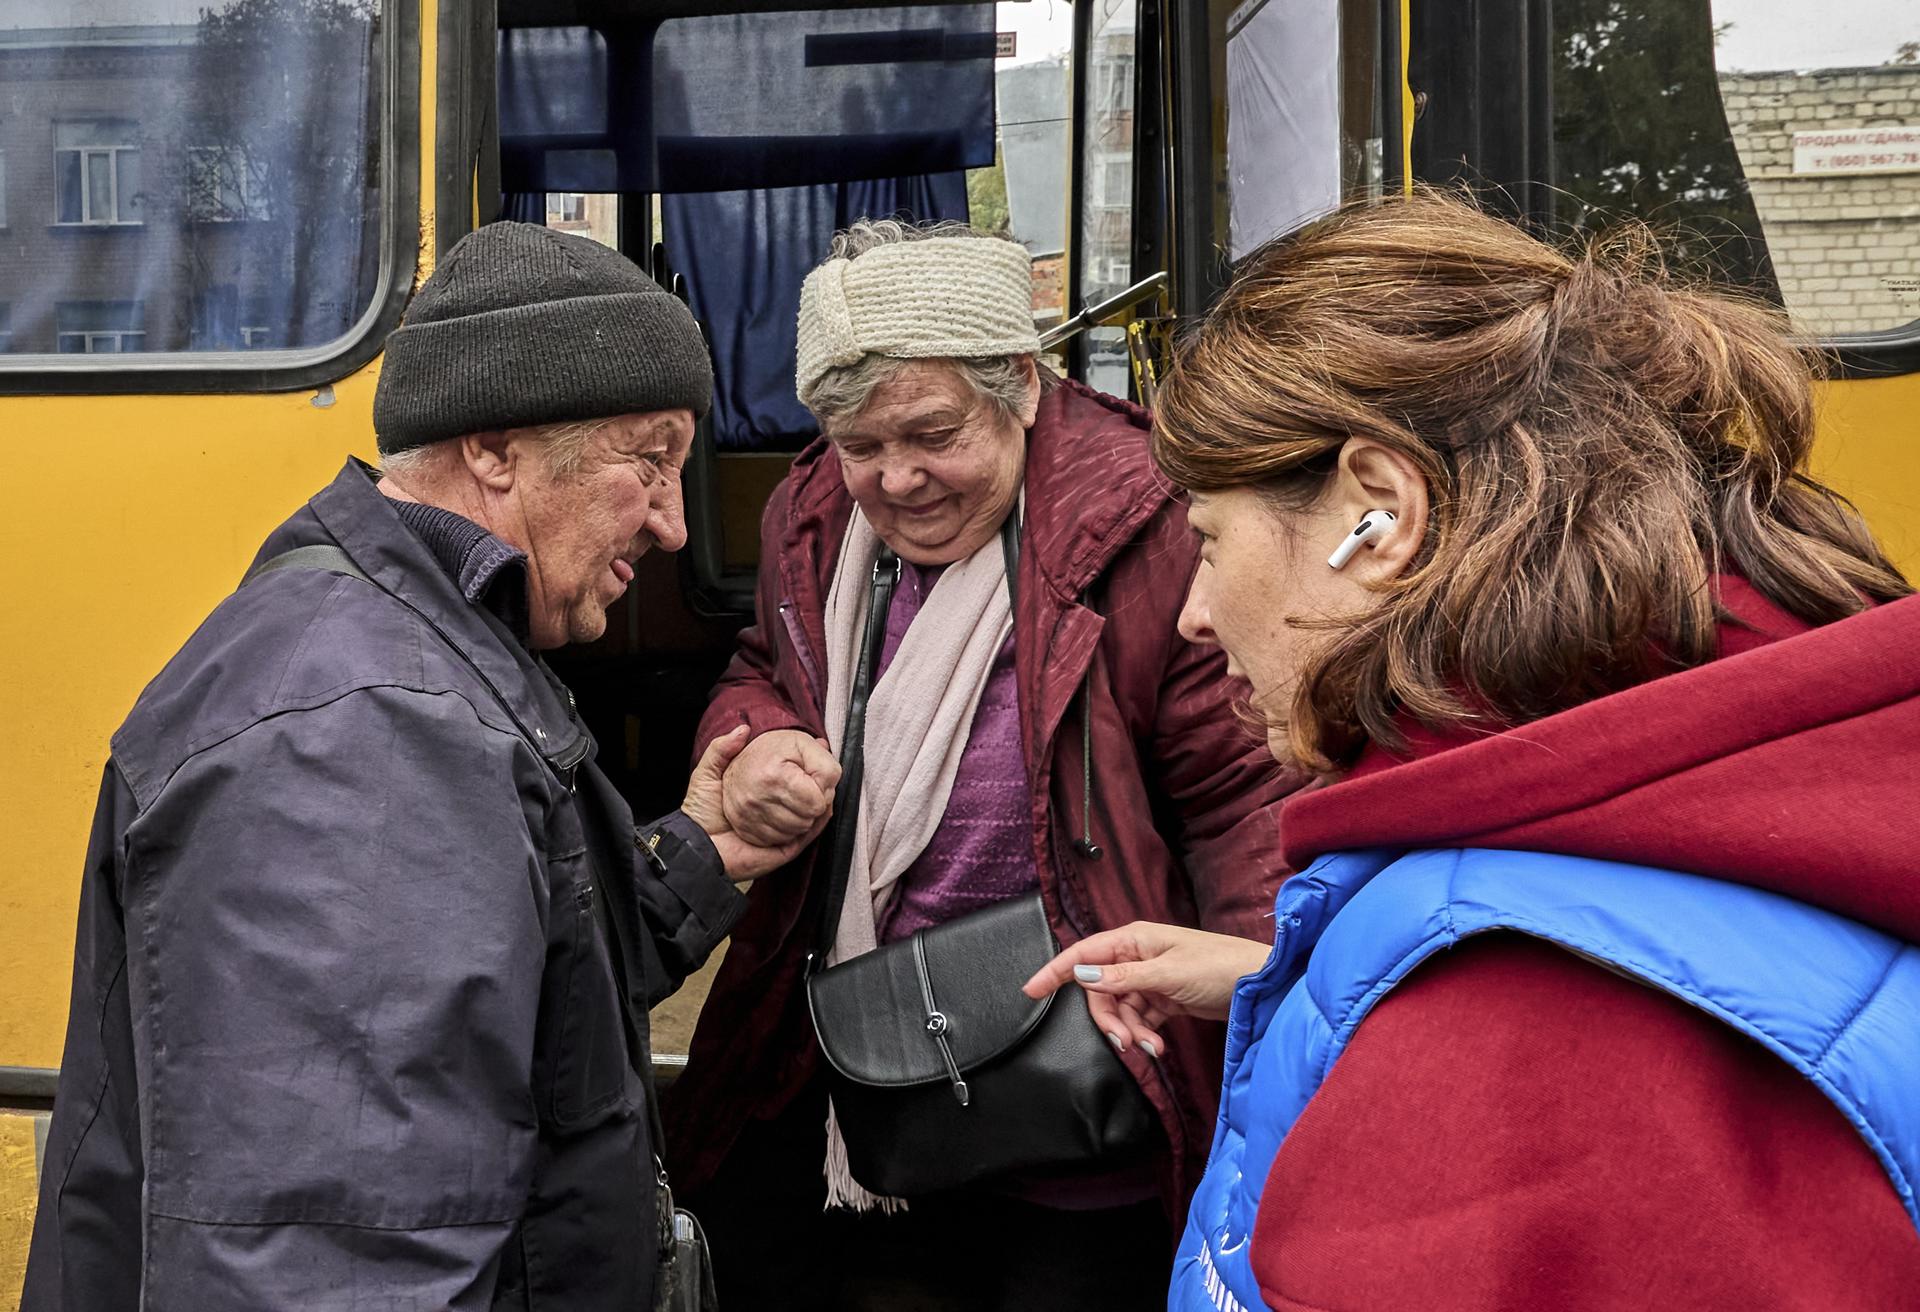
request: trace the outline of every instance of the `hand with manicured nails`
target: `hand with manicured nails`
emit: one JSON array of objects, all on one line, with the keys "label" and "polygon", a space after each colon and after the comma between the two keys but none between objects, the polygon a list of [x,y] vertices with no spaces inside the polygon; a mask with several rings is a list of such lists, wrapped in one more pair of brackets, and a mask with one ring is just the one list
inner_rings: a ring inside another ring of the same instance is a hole
[{"label": "hand with manicured nails", "polygon": [[729,827],[747,841],[769,846],[786,844],[799,837],[806,841],[818,834],[831,813],[834,794],[842,770],[824,741],[799,730],[774,730],[760,734],[745,745],[727,771],[724,803]]},{"label": "hand with manicured nails", "polygon": [[828,806],[809,827],[797,830],[784,837],[761,829],[745,832],[732,821],[729,791],[734,785],[734,771],[750,746],[747,726],[743,725],[711,742],[693,771],[681,810],[710,836],[731,880],[740,881],[755,879],[790,862],[823,828],[831,808],[831,786],[828,790]]},{"label": "hand with manicured nails", "polygon": [[1238,980],[1264,967],[1271,950],[1270,944],[1167,924],[1135,922],[1122,928],[1093,934],[1058,954],[1023,985],[1023,992],[1037,1000],[1074,981],[1085,991],[1092,1018],[1121,1052],[1135,1043],[1156,1059],[1166,1048],[1158,1028],[1171,1015],[1187,1015],[1218,1020],[1226,1018]]}]

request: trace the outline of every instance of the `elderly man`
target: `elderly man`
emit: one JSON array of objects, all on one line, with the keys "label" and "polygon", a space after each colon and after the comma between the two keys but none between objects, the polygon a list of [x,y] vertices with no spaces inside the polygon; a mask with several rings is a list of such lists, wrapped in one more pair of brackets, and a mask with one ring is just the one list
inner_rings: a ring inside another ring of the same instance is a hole
[{"label": "elderly man", "polygon": [[647,1306],[655,1275],[658,1208],[646,1017],[731,927],[744,902],[729,882],[772,870],[799,845],[747,843],[727,827],[720,776],[746,735],[721,738],[698,765],[683,810],[642,829],[594,762],[594,744],[539,651],[598,637],[641,552],[683,544],[679,474],[712,382],[704,346],[688,312],[630,263],[588,240],[500,223],[473,234],[449,252],[389,341],[374,412],[384,472],[354,463],[268,538],[247,583],[220,605],[144,693],[112,743],[85,873],[70,1027],[24,1296],[28,1311],[540,1308],[629,1312]]},{"label": "elderly man", "polygon": [[[791,1308],[1117,1309],[1162,1305],[1172,1241],[1167,1208],[1183,1209],[1211,1143],[1223,1033],[1183,1019],[1136,1045],[1115,1025],[1140,1141],[1081,1154],[1067,1136],[1023,1146],[1009,1173],[919,1193],[904,1210],[868,1193],[855,1165],[861,1111],[830,1092],[803,981],[831,874],[823,847],[849,854],[829,960],[840,963],[1017,900],[1036,902],[1060,943],[1141,918],[1268,933],[1274,892],[1284,873],[1276,813],[1293,784],[1232,711],[1244,692],[1218,652],[1185,644],[1175,626],[1200,554],[1181,501],[1150,460],[1144,411],[1038,368],[1027,251],[957,225],[923,228],[883,221],[855,224],[805,282],[799,314],[798,393],[820,421],[824,440],[801,455],[764,516],[758,614],[702,723],[702,739],[723,743],[743,725],[755,735],[727,772],[725,805],[741,831],[765,842],[807,841],[833,797],[840,758],[870,609],[885,616],[865,718],[862,792],[850,845],[812,843],[803,867],[756,896],[732,942],[695,1037],[689,1072],[667,1101],[678,1179],[701,1190],[697,1207],[720,1252],[753,1251],[752,1263],[721,1263],[723,1302]],[[876,988],[865,1018],[872,1033],[918,1032],[925,1012]],[[1021,987],[1002,959],[983,959],[956,1001]],[[952,1159],[951,1146],[932,1137],[888,1146],[902,1158]],[[898,561],[897,584],[884,602],[870,583]],[[1033,1125],[1047,1109],[1028,1097],[1021,1115]]]}]

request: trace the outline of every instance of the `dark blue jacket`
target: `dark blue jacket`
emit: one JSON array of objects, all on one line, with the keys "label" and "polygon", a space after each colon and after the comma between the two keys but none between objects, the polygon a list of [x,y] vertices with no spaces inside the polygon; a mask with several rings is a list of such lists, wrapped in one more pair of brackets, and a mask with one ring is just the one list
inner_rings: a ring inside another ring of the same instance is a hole
[{"label": "dark blue jacket", "polygon": [[[225,599],[143,694],[112,743],[84,875],[70,1022],[24,1294],[25,1312],[552,1308],[630,1312],[649,1305],[657,1245],[645,1017],[724,937],[741,906],[704,834],[678,813],[660,823],[656,859],[637,849],[631,812],[593,762],[594,746],[561,683],[490,612],[471,603],[357,464],[268,538],[262,559],[304,544],[338,543],[370,579],[297,569],[265,574]],[[629,1034],[618,981],[626,977],[638,1029]]]}]

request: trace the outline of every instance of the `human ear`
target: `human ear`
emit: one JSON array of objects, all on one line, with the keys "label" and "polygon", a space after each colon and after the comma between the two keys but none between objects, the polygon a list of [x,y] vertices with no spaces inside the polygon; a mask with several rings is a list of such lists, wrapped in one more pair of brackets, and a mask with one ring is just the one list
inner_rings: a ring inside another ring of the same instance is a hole
[{"label": "human ear", "polygon": [[1348,530],[1361,523],[1369,511],[1388,511],[1394,518],[1391,529],[1367,541],[1344,568],[1360,582],[1379,585],[1399,575],[1412,564],[1425,538],[1429,516],[1429,492],[1426,478],[1409,457],[1393,448],[1367,438],[1349,438],[1340,450],[1330,501]]},{"label": "human ear", "polygon": [[1026,388],[1025,396],[1017,415],[1020,426],[1023,430],[1031,428],[1036,418],[1041,389],[1037,365],[1034,357],[1028,356],[1023,359]]},{"label": "human ear", "polygon": [[661,412],[655,422],[654,435],[676,461],[684,462],[688,456],[697,433],[697,424],[690,409],[682,408],[676,410]]},{"label": "human ear", "polygon": [[504,431],[487,431],[463,436],[459,440],[459,452],[464,466],[474,480],[489,491],[503,494],[511,490],[517,475],[521,450]]}]

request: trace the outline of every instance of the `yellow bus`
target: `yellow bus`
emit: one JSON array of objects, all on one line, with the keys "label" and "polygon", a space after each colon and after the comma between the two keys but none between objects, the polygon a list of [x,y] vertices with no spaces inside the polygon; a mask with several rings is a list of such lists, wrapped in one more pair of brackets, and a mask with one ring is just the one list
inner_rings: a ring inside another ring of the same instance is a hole
[{"label": "yellow bus", "polygon": [[[688,481],[691,546],[677,558],[651,557],[601,641],[563,660],[615,778],[644,815],[678,799],[686,739],[748,607],[759,506],[811,432],[791,393],[793,297],[834,227],[863,214],[966,219],[1007,230],[1035,253],[1034,314],[1065,372],[1148,400],[1170,320],[1202,309],[1240,254],[1346,197],[1387,195],[1419,179],[1470,182],[1521,220],[1563,231],[1634,213],[1667,227],[1682,258],[1781,304],[1833,353],[1817,468],[1861,506],[1910,576],[1920,562],[1920,12],[1905,0],[1861,0],[1839,16],[1816,0],[1034,0],[938,5],[789,0],[8,0],[0,9],[0,432],[16,488],[0,521],[5,607],[0,849],[0,1312],[17,1306],[49,1108],[63,1040],[80,866],[109,736],[141,688],[238,578],[262,537],[354,454],[373,456],[371,406],[381,342],[440,253],[476,224],[504,215],[588,233],[624,251],[690,299],[714,346],[719,398]],[[657,1047],[670,1054],[700,1002],[696,987],[660,1019]]]}]

